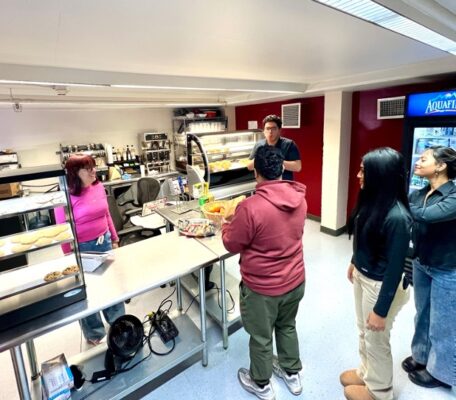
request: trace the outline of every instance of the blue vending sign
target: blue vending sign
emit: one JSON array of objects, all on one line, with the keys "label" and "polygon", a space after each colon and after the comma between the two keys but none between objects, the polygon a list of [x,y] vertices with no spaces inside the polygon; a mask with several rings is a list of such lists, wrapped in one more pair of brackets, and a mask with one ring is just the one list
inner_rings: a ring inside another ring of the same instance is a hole
[{"label": "blue vending sign", "polygon": [[456,116],[456,91],[449,91],[445,92],[438,92],[426,93],[412,94],[408,96],[406,115],[409,117],[425,117]]}]

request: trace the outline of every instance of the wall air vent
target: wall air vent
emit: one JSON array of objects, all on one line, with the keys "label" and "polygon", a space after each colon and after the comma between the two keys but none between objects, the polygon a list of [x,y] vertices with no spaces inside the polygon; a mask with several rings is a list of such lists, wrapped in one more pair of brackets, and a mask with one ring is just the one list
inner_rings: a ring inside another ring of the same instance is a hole
[{"label": "wall air vent", "polygon": [[393,119],[404,118],[405,106],[405,96],[398,97],[384,98],[377,100],[377,119]]},{"label": "wall air vent", "polygon": [[282,105],[282,111],[281,109],[282,114],[281,119],[282,117],[282,128],[300,128],[301,116],[301,103],[294,103],[292,104],[288,104]]}]

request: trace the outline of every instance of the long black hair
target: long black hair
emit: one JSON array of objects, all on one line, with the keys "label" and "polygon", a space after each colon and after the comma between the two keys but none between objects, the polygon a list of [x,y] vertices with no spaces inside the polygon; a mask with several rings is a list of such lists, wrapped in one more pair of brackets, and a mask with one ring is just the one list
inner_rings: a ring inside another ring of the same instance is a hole
[{"label": "long black hair", "polygon": [[388,147],[384,147],[373,150],[363,156],[362,160],[364,169],[364,183],[362,188],[359,193],[357,203],[349,219],[348,228],[349,234],[353,233],[356,225],[360,230],[359,234],[365,234],[373,241],[378,237],[387,214],[397,201],[401,202],[408,211],[409,209],[406,186],[407,184],[405,163],[402,155],[394,149]]}]

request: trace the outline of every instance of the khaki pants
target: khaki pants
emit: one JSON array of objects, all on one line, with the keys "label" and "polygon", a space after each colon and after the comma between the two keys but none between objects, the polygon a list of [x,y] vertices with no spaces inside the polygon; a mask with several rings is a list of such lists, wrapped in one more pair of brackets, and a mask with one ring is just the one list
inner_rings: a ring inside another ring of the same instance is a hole
[{"label": "khaki pants", "polygon": [[384,331],[376,332],[366,329],[366,323],[369,313],[372,312],[378,298],[382,282],[373,280],[365,276],[355,269],[353,273],[353,278],[357,324],[359,332],[359,351],[361,362],[357,372],[360,377],[364,380],[372,396],[377,400],[393,400],[393,364],[390,341],[390,333],[394,321],[401,308],[406,304],[409,298],[409,290],[402,290],[402,282],[400,283],[388,313],[386,320],[386,326]]}]

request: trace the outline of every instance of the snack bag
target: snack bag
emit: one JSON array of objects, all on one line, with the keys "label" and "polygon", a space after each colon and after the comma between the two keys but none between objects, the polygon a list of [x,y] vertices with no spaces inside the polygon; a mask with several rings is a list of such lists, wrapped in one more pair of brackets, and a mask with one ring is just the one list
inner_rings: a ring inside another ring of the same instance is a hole
[{"label": "snack bag", "polygon": [[41,379],[43,395],[43,398],[49,400],[68,400],[71,396],[71,389],[74,385],[73,376],[63,353],[54,358],[41,364]]}]

